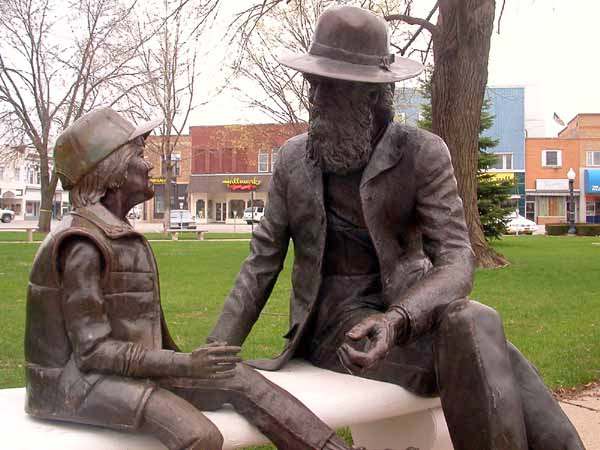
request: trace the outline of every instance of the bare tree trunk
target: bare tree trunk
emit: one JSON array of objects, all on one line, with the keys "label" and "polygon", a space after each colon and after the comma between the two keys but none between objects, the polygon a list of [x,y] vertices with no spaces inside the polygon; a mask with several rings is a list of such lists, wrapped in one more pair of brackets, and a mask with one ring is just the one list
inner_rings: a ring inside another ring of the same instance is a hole
[{"label": "bare tree trunk", "polygon": [[467,226],[469,230],[471,243],[480,267],[498,267],[508,264],[507,260],[493,250],[485,239],[477,206],[477,195],[478,141],[481,112],[488,75],[487,67],[489,55],[491,34],[493,29],[495,6],[495,0],[440,0],[438,21],[433,41],[434,57],[435,63],[432,80],[432,131],[442,137],[449,147],[458,184],[459,194],[463,201]]}]

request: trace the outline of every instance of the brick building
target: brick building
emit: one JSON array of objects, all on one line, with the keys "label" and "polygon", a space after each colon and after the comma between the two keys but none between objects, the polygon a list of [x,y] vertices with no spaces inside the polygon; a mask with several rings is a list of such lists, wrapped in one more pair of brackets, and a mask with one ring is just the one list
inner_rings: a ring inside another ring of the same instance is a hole
[{"label": "brick building", "polygon": [[[154,198],[144,203],[141,219],[152,222],[159,222],[163,220],[165,204],[165,186],[166,164],[161,147],[164,137],[151,135],[147,138],[145,155],[146,159],[150,161],[154,167],[150,173],[151,179],[154,185],[155,193]],[[191,136],[183,135],[178,138],[174,135],[170,139],[176,139],[174,148],[171,154],[171,159],[174,166],[174,174],[175,178],[172,183],[171,209],[189,209],[189,201],[188,188],[190,179],[192,159],[191,144]]]},{"label": "brick building", "polygon": [[190,210],[200,223],[217,222],[232,223],[242,217],[244,209],[252,205],[266,207],[268,187],[273,169],[276,165],[279,148],[288,139],[306,130],[306,125],[286,124],[257,124],[253,125],[190,126],[192,162],[189,190]]},{"label": "brick building", "polygon": [[577,173],[574,181],[575,209],[576,222],[600,223],[600,114],[577,114],[555,138],[527,138],[526,143],[526,216],[540,224],[562,222],[567,222],[569,191],[567,173],[571,167]]}]

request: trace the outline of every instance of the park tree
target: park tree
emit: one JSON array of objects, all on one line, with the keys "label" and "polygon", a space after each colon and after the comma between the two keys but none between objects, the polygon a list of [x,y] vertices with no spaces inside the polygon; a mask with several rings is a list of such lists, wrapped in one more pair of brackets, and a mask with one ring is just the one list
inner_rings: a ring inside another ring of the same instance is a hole
[{"label": "park tree", "polygon": [[[204,90],[204,98],[199,98],[197,86],[200,73],[201,60],[206,56],[208,43],[206,37],[218,11],[219,0],[207,0],[200,2],[183,2],[175,4],[168,0],[158,0],[145,3],[135,27],[131,30],[133,42],[138,43],[134,62],[139,71],[139,83],[127,93],[127,99],[133,118],[148,120],[160,114],[164,121],[157,130],[160,138],[147,141],[146,149],[159,155],[164,179],[164,228],[168,229],[170,225],[170,211],[172,207],[173,189],[173,182],[176,178],[175,168],[181,161],[174,152],[186,131],[189,118],[194,109],[206,102],[209,94]],[[155,34],[148,39],[146,29],[157,29]]]},{"label": "park tree", "polygon": [[[515,187],[514,182],[504,179],[499,179],[490,171],[498,158],[488,150],[497,146],[499,141],[484,133],[493,126],[494,116],[489,112],[490,104],[489,99],[484,99],[483,106],[481,112],[478,145],[479,150],[477,176],[477,205],[484,234],[487,240],[498,239],[505,233],[509,214],[513,212],[513,207],[507,203]],[[431,92],[431,66],[425,70],[425,76],[422,81],[419,90],[421,94],[427,101],[421,104],[421,117],[418,122],[418,126],[431,131],[432,123]]]},{"label": "park tree", "polygon": [[2,136],[5,145],[19,148],[24,145],[35,150],[40,164],[41,206],[38,226],[41,231],[49,231],[52,205],[58,178],[52,170],[51,156],[53,141],[60,132],[83,114],[99,104],[113,104],[121,99],[118,95],[129,88],[124,79],[133,74],[130,62],[135,50],[123,36],[131,20],[132,6],[117,0],[87,0],[64,2],[53,0],[4,0],[0,9],[0,112]]},{"label": "park tree", "polygon": [[[278,63],[277,57],[284,53],[302,54],[308,51],[318,16],[327,8],[333,5],[353,5],[369,9],[383,16],[406,6],[410,1],[400,0],[292,0],[285,2],[277,0],[269,0],[262,2],[257,2],[252,6],[237,13],[230,28],[240,52],[234,68],[241,82],[241,87],[236,88],[242,99],[250,106],[258,109],[278,123],[298,124],[298,132],[304,132],[308,113],[308,86],[302,75],[294,70],[286,68]],[[394,37],[402,32],[396,24],[391,24],[391,35]],[[248,83],[260,89],[245,89]]]},{"label": "park tree", "polygon": [[[479,164],[479,133],[481,125],[481,113],[487,81],[490,44],[495,15],[495,0],[437,0],[427,18],[414,17],[407,14],[395,14],[385,17],[389,21],[399,21],[418,26],[419,30],[427,30],[430,35],[430,45],[433,51],[434,67],[432,77],[431,97],[432,115],[432,131],[444,139],[449,148],[457,180],[459,193],[463,201],[465,217],[472,245],[479,267],[499,267],[507,264],[507,260],[490,246],[485,236],[477,205],[477,175]],[[438,17],[435,24],[430,20],[436,12]]]}]

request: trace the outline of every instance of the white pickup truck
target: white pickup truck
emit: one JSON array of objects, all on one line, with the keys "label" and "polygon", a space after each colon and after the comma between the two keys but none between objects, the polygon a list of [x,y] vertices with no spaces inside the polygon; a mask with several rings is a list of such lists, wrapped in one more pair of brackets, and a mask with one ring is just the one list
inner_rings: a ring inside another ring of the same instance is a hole
[{"label": "white pickup truck", "polygon": [[244,211],[243,220],[244,220],[248,223],[246,224],[250,224],[253,222],[260,222],[264,215],[265,208],[263,207],[249,207],[251,208],[246,208]]},{"label": "white pickup truck", "polygon": [[3,223],[7,223],[11,222],[14,218],[15,214],[13,210],[8,209],[4,209],[0,208],[0,219]]}]

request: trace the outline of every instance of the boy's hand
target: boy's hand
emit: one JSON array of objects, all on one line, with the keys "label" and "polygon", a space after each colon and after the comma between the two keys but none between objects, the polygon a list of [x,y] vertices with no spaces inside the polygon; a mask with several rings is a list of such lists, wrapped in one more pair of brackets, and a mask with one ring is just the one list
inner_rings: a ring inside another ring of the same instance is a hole
[{"label": "boy's hand", "polygon": [[221,342],[215,342],[198,348],[190,354],[190,377],[194,378],[213,379],[220,379],[233,377],[235,373],[235,365],[243,360],[237,355],[241,349],[239,346],[229,346]]}]

